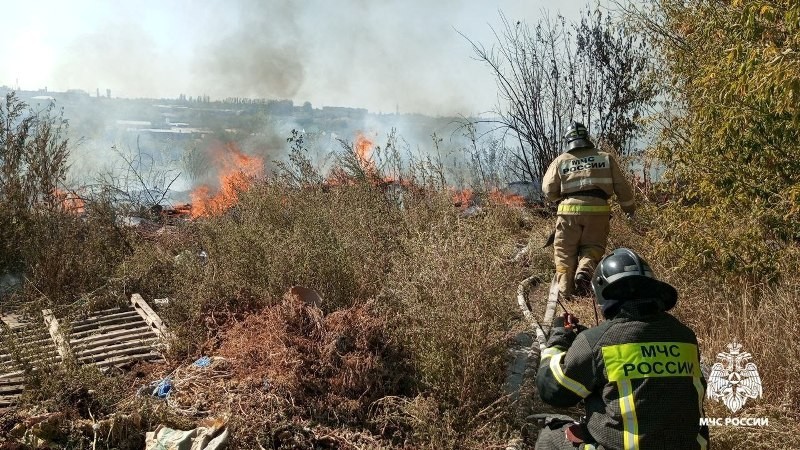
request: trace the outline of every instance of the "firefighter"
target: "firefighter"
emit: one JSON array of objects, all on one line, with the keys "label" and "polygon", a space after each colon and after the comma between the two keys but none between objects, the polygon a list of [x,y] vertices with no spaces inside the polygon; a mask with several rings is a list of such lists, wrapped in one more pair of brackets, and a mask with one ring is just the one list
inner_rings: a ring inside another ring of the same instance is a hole
[{"label": "firefighter", "polygon": [[600,261],[591,281],[597,302],[606,320],[598,326],[588,329],[578,324],[577,318],[567,315],[556,319],[546,348],[542,353],[535,385],[543,402],[560,407],[570,407],[584,401],[585,417],[579,422],[564,420],[552,420],[541,430],[535,449],[617,449],[706,449],[708,440],[708,428],[700,426],[706,382],[700,368],[698,344],[694,332],[667,312],[677,304],[677,292],[672,286],[656,279],[646,261],[628,248],[619,248]]},{"label": "firefighter", "polygon": [[605,252],[609,229],[610,213],[609,198],[615,194],[620,206],[629,218],[633,216],[635,208],[632,186],[623,175],[615,158],[609,153],[596,149],[584,125],[573,121],[564,136],[564,142],[568,149],[551,163],[543,178],[542,189],[548,201],[559,201],[553,246],[557,281],[562,298],[569,299],[577,289],[579,295],[589,294],[591,276],[597,263]]}]

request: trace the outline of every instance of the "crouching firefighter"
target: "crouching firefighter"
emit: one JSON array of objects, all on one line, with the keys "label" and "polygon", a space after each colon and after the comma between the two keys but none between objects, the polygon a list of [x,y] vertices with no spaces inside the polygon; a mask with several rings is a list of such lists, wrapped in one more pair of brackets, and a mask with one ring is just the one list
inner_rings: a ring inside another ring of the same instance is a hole
[{"label": "crouching firefighter", "polygon": [[609,153],[596,149],[584,125],[574,121],[563,136],[567,150],[553,161],[544,175],[542,189],[549,201],[559,201],[553,246],[557,281],[562,298],[570,298],[577,286],[578,295],[590,294],[590,280],[596,264],[605,252],[609,232],[610,208],[608,200],[614,194],[623,211],[630,217],[634,214],[635,206],[632,187],[622,173],[614,157]]},{"label": "crouching firefighter", "polygon": [[572,315],[556,318],[546,348],[542,353],[536,383],[539,395],[544,402],[557,407],[570,407],[584,401],[586,415],[578,422],[563,420],[552,420],[541,430],[535,449],[675,450],[708,449],[708,428],[700,426],[706,382],[701,372],[697,340],[693,331],[667,312],[676,305],[677,293],[672,286],[656,279],[646,261],[629,249],[621,248],[614,251],[599,262],[591,281],[597,302],[606,320],[598,326],[586,330]]}]

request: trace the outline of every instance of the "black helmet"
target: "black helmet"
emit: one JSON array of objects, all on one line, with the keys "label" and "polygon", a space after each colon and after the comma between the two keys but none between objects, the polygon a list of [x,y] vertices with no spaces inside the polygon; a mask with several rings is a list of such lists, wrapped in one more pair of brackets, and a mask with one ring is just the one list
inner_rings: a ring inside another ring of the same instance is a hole
[{"label": "black helmet", "polygon": [[606,318],[613,317],[621,304],[626,302],[642,299],[659,299],[665,311],[669,310],[674,307],[677,301],[677,292],[674,287],[655,278],[648,263],[637,254],[628,248],[618,248],[599,262],[592,278],[592,287],[601,310]]},{"label": "black helmet", "polygon": [[582,123],[577,122],[573,122],[567,129],[563,137],[567,146],[567,151],[569,151],[581,148],[594,148],[594,143],[590,140],[588,131]]}]

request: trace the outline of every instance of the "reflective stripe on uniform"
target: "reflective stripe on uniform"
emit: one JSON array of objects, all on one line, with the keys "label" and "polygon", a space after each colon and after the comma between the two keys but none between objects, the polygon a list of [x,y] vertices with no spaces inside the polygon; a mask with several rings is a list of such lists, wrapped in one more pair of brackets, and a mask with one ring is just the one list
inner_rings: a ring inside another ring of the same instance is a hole
[{"label": "reflective stripe on uniform", "polygon": [[606,346],[601,349],[608,381],[616,382],[619,392],[619,403],[623,432],[623,450],[639,449],[638,423],[636,416],[632,380],[659,377],[692,377],[694,385],[698,392],[698,400],[702,412],[703,391],[697,345],[683,342],[642,342]]},{"label": "reflective stripe on uniform", "polygon": [[702,384],[700,377],[696,376],[693,379],[693,383],[697,391],[698,397],[698,403],[699,411],[703,412],[703,402],[705,394],[705,390]]},{"label": "reflective stripe on uniform", "polygon": [[574,188],[578,188],[591,185],[601,186],[602,185],[613,185],[613,179],[605,177],[589,177],[587,178],[583,178],[561,183],[561,188],[562,192],[568,191],[570,189]]},{"label": "reflective stripe on uniform", "polygon": [[619,205],[623,207],[630,206],[634,205],[635,201],[634,199],[627,201],[618,201]]},{"label": "reflective stripe on uniform", "polygon": [[639,448],[638,424],[636,416],[632,384],[631,379],[624,379],[617,382],[619,393],[619,404],[623,427],[623,450],[635,450]]},{"label": "reflective stripe on uniform", "polygon": [[706,450],[707,448],[708,443],[707,441],[702,435],[698,434],[697,437],[697,441],[700,446],[700,449],[702,450]]},{"label": "reflective stripe on uniform", "polygon": [[566,204],[563,203],[559,204],[557,214],[570,213],[610,213],[611,209],[609,205],[586,205]]},{"label": "reflective stripe on uniform", "polygon": [[544,361],[546,359],[556,355],[565,353],[564,351],[557,347],[549,347],[551,348],[546,348],[541,354],[541,361]]},{"label": "reflective stripe on uniform", "polygon": [[554,377],[559,384],[573,392],[583,399],[592,393],[587,388],[577,381],[566,376],[563,371],[560,364],[565,352],[559,353],[551,356],[549,367]]},{"label": "reflective stripe on uniform", "polygon": [[699,380],[700,370],[697,345],[693,344],[677,342],[646,342],[644,343],[632,343],[608,346],[602,348],[603,359],[609,381],[614,381],[658,377],[675,377],[686,376],[693,377]]}]

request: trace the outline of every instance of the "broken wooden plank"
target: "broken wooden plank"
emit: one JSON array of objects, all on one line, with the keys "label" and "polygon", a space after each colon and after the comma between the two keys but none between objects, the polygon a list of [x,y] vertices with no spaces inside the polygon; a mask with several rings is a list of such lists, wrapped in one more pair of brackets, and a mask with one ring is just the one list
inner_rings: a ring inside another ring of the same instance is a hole
[{"label": "broken wooden plank", "polygon": [[12,330],[24,327],[27,323],[22,317],[16,314],[12,313],[0,315],[0,319],[8,328]]},{"label": "broken wooden plank", "polygon": [[50,321],[45,329],[46,317],[44,322],[31,322],[18,320],[18,325],[13,328],[6,328],[6,337],[10,340],[6,344],[3,354],[0,354],[0,408],[9,407],[16,403],[19,397],[25,388],[25,374],[30,371],[45,370],[46,365],[61,362],[61,356],[50,332],[60,335],[57,321]]},{"label": "broken wooden plank", "polygon": [[142,327],[146,327],[150,328],[147,324],[140,320],[139,321],[122,323],[99,327],[96,329],[83,330],[75,333],[71,333],[71,340],[83,338],[120,330],[128,330]]},{"label": "broken wooden plank", "polygon": [[95,357],[98,359],[115,352],[119,350],[122,351],[129,349],[140,348],[153,349],[154,344],[156,344],[158,340],[157,336],[151,335],[150,339],[131,341],[127,341],[115,344],[83,350],[77,354],[79,361],[87,357]]},{"label": "broken wooden plank", "polygon": [[131,302],[135,309],[142,317],[157,333],[162,340],[167,341],[169,336],[167,332],[166,327],[161,319],[158,315],[144,300],[139,294],[133,294],[131,297]]},{"label": "broken wooden plank", "polygon": [[49,333],[56,345],[56,350],[63,360],[67,358],[70,352],[69,347],[60,329],[59,321],[55,317],[50,309],[46,309],[42,311],[43,317]]},{"label": "broken wooden plank", "polygon": [[90,321],[73,322],[71,326],[71,332],[79,332],[100,327],[105,327],[117,324],[131,322],[140,320],[140,316],[133,310],[132,310],[123,314],[116,314],[111,317],[104,317],[96,318]]},{"label": "broken wooden plank", "polygon": [[102,369],[106,369],[113,366],[117,366],[125,364],[128,364],[139,361],[163,361],[163,356],[159,353],[152,351],[152,352],[133,355],[129,355],[113,358],[111,358],[95,363],[96,366]]},{"label": "broken wooden plank", "polygon": [[130,330],[124,330],[110,334],[102,334],[92,335],[92,338],[85,338],[79,342],[71,341],[71,345],[76,352],[106,345],[111,344],[134,340],[158,339],[157,335],[147,326],[143,326],[138,328]]},{"label": "broken wooden plank", "polygon": [[142,345],[133,347],[123,348],[100,354],[86,356],[78,358],[80,362],[85,363],[89,362],[94,363],[100,362],[106,360],[120,360],[124,362],[125,357],[139,354],[150,353],[159,354],[154,352],[153,346],[149,345]]}]

